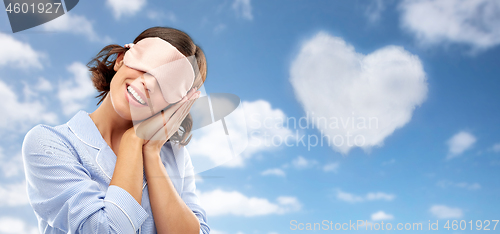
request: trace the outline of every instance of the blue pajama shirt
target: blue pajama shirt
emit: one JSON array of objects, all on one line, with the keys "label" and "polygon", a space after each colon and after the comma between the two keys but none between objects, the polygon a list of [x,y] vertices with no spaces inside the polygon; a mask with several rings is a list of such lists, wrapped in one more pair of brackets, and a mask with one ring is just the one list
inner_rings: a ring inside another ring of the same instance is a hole
[{"label": "blue pajama shirt", "polygon": [[[77,233],[88,234],[93,233],[152,234],[157,233],[149,199],[148,188],[144,170],[142,200],[140,205],[126,190],[114,185],[109,186],[113,174],[116,161],[116,155],[102,137],[98,129],[87,112],[81,110],[66,123],[54,127],[41,124],[34,127],[26,134],[22,147],[22,151],[29,201],[38,220],[39,231],[43,234]],[[178,194],[200,221],[200,234],[209,234],[210,229],[207,223],[205,210],[200,206],[199,199],[195,191],[194,169],[187,149],[174,143],[168,142],[162,147],[160,154],[163,163]]]}]

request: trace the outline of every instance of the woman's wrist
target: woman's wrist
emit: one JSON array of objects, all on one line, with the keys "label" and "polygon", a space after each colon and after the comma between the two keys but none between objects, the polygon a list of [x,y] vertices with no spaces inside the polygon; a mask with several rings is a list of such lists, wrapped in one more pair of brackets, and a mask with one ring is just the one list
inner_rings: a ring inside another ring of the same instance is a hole
[{"label": "woman's wrist", "polygon": [[156,158],[160,157],[160,149],[156,149],[151,147],[143,146],[143,154],[144,160],[152,158]]},{"label": "woman's wrist", "polygon": [[158,171],[159,170],[165,170],[165,168],[161,159],[159,152],[149,151],[143,151],[143,164],[146,173],[146,177],[151,178],[149,177],[154,177],[162,175],[164,176],[168,176],[168,173],[163,174]]},{"label": "woman's wrist", "polygon": [[133,144],[136,146],[140,146],[144,145],[144,139],[143,139],[136,135],[134,128],[130,128],[124,133],[122,137],[122,141],[125,141],[126,144]]}]

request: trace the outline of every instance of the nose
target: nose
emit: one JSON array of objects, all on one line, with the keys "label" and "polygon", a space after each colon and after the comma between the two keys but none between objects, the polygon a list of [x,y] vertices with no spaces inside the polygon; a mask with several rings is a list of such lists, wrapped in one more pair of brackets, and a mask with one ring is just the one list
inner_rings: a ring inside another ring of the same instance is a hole
[{"label": "nose", "polygon": [[144,73],[141,77],[141,79],[140,80],[145,90],[147,90],[147,92],[152,94],[156,88],[157,82],[155,78],[150,74],[148,73]]}]

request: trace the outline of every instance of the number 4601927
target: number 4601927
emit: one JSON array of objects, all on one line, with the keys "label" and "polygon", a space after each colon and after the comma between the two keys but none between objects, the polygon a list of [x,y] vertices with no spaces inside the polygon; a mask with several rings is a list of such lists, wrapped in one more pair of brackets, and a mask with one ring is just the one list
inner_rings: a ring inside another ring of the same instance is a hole
[{"label": "number 4601927", "polygon": [[[477,220],[473,226],[473,221],[471,220],[468,222],[464,220],[453,220],[450,226],[450,220],[449,220],[445,223],[444,228],[450,230],[450,228],[453,230],[458,230],[458,229],[462,230],[466,230],[468,227],[466,226],[469,226],[471,231],[472,230],[474,225],[476,230],[495,230],[499,220],[488,220],[481,221],[483,220]],[[494,223],[494,226],[491,224]]]},{"label": "number 4601927", "polygon": [[34,3],[29,4],[27,3],[9,3],[6,8],[7,13],[29,13],[31,10],[31,13],[35,13],[35,9],[37,14],[38,13],[47,13],[45,14],[57,13],[61,5],[61,3],[45,3],[47,4],[41,3],[36,4]]}]

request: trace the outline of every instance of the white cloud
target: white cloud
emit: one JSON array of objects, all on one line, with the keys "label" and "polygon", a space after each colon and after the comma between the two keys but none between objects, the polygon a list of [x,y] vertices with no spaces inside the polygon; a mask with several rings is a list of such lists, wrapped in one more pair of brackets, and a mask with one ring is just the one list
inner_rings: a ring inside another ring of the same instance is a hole
[{"label": "white cloud", "polygon": [[374,146],[382,146],[384,139],[392,134],[395,130],[404,126],[410,121],[414,109],[423,103],[428,91],[425,73],[420,59],[398,46],[387,46],[367,55],[357,53],[354,47],[348,44],[341,38],[332,36],[325,32],[319,32],[312,38],[304,42],[299,53],[291,64],[290,71],[290,81],[294,89],[296,97],[302,105],[310,122],[324,134],[325,144],[327,140],[334,149],[346,155],[352,147],[360,147],[367,151]]},{"label": "white cloud", "polygon": [[479,183],[475,183],[471,184],[464,182],[458,182],[460,183],[456,183],[455,186],[460,188],[464,188],[470,190],[476,190],[481,188],[480,184]]},{"label": "white cloud", "polygon": [[481,185],[478,183],[457,182],[456,183],[451,181],[446,180],[442,180],[437,182],[437,186],[444,188],[453,187],[461,188],[469,190],[477,190],[481,188]]},{"label": "white cloud", "polygon": [[314,168],[317,169],[322,170],[325,172],[332,172],[337,173],[340,165],[338,162],[333,162],[323,165],[322,165],[317,161],[313,159],[307,159],[302,156],[299,155],[289,163],[282,164],[282,168],[288,168],[291,166],[296,169],[301,170],[306,169],[310,169]]},{"label": "white cloud", "polygon": [[216,34],[221,32],[225,30],[226,29],[226,25],[222,23],[218,24],[215,28],[214,26],[214,33]]},{"label": "white cloud", "polygon": [[36,89],[39,91],[43,91],[45,92],[54,90],[52,85],[49,81],[42,77],[39,77],[38,82],[35,86],[35,90]]},{"label": "white cloud", "polygon": [[281,168],[287,169],[289,168],[293,168],[299,170],[310,169],[321,170],[325,172],[331,172],[338,173],[338,171],[340,164],[337,162],[332,162],[325,164],[321,164],[317,161],[313,159],[307,159],[302,156],[299,155],[290,162],[282,165]]},{"label": "white cloud", "polygon": [[147,13],[147,16],[150,20],[161,21],[165,19],[171,22],[176,22],[177,20],[177,18],[175,14],[171,11],[169,11],[165,13],[161,11],[151,10],[150,9]]},{"label": "white cloud", "polygon": [[[227,232],[218,230],[210,229],[210,233],[213,234],[230,234],[228,233]],[[237,232],[235,233],[237,234],[246,234],[243,232],[239,231]],[[270,232],[269,234],[271,234]]]},{"label": "white cloud", "polygon": [[323,171],[328,172],[332,171],[333,172],[337,173],[338,172],[339,164],[338,162],[333,162],[335,163],[330,163],[323,166]]},{"label": "white cloud", "polygon": [[371,218],[373,221],[390,220],[391,220],[395,217],[391,214],[388,214],[383,211],[379,211],[375,213],[374,212],[371,216]]},{"label": "white cloud", "polygon": [[47,80],[42,77],[39,77],[38,81],[36,84],[30,85],[30,83],[23,80],[20,82],[22,82],[24,86],[23,90],[25,101],[30,101],[34,99],[32,98],[37,98],[37,99],[46,101],[47,99],[47,95],[42,95],[44,96],[40,97],[40,92],[45,92],[52,91],[53,89],[52,84]]},{"label": "white cloud", "polygon": [[305,158],[301,156],[298,156],[298,157],[293,160],[292,159],[292,164],[295,168],[300,169],[310,168],[311,167],[318,164],[319,163],[315,160],[308,160]]},{"label": "white cloud", "polygon": [[383,0],[372,0],[370,4],[367,7],[365,11],[365,15],[371,23],[374,23],[380,20],[380,16],[383,11],[385,10],[385,6]]},{"label": "white cloud", "polygon": [[85,16],[82,16],[70,13],[67,13],[63,15],[42,25],[42,27],[45,31],[58,32],[66,32],[85,37],[92,41],[106,43],[108,43],[112,40],[108,37],[101,38],[103,37],[98,36],[94,29],[92,22],[88,20]]},{"label": "white cloud", "polygon": [[337,193],[337,199],[348,202],[353,203],[366,201],[365,200],[363,197],[359,196],[349,193],[344,192],[339,190]]},{"label": "white cloud", "polygon": [[41,122],[52,124],[57,123],[57,116],[55,113],[48,111],[46,106],[38,100],[20,102],[15,90],[0,80],[0,101],[1,99],[0,108],[3,112],[0,116],[0,135],[6,134],[5,130],[19,132],[19,133],[24,132],[27,128],[31,128],[33,124],[37,124]]},{"label": "white cloud", "polygon": [[37,234],[39,233],[38,228],[27,224],[24,220],[17,218],[6,216],[1,216],[0,219],[0,233],[5,234]]},{"label": "white cloud", "polygon": [[64,115],[70,115],[85,107],[90,97],[96,93],[96,91],[91,81],[90,74],[87,68],[83,63],[75,62],[66,68],[73,76],[72,78],[60,81],[59,86],[58,97],[62,105]]},{"label": "white cloud", "polygon": [[449,147],[449,153],[446,159],[450,159],[456,157],[472,147],[476,141],[476,138],[471,133],[463,131],[460,131],[451,137],[447,142],[447,143]]},{"label": "white cloud", "polygon": [[278,168],[271,168],[273,169],[268,169],[262,172],[261,171],[261,175],[273,175],[278,176],[285,177],[285,175],[286,175],[284,171]]},{"label": "white cloud", "polygon": [[38,95],[38,93],[32,90],[33,89],[29,87],[31,86],[26,81],[22,80],[21,82],[22,82],[24,86],[23,88],[24,100],[27,101],[33,100],[34,97],[35,99]]},{"label": "white cloud", "polygon": [[287,117],[281,109],[276,108],[272,108],[271,103],[261,99],[251,102],[247,101],[241,102],[245,112],[245,116],[247,123],[247,127],[249,138],[249,146],[245,152],[250,155],[255,153],[272,149],[283,145],[284,143],[276,140],[274,143],[272,138],[279,139],[283,139],[287,136],[293,135],[286,122]]},{"label": "white cloud", "polygon": [[211,228],[210,231],[211,234],[227,234],[227,232],[216,230],[215,230]]},{"label": "white cloud", "polygon": [[0,206],[20,206],[29,204],[29,200],[27,194],[26,185],[26,181],[23,181],[23,182],[15,184],[4,184],[0,185]]},{"label": "white cloud", "polygon": [[125,2],[121,0],[106,0],[106,5],[112,9],[115,19],[120,19],[122,15],[129,16],[135,15],[138,12],[145,6],[147,1],[145,0],[128,0]]},{"label": "white cloud", "polygon": [[245,19],[249,20],[253,20],[251,1],[252,0],[234,0],[232,7],[233,9],[236,13],[238,15]]},{"label": "white cloud", "polygon": [[200,202],[204,207],[208,215],[213,216],[231,215],[236,216],[243,216],[247,217],[268,215],[273,214],[284,214],[300,210],[302,205],[295,197],[282,196],[278,197],[274,203],[264,198],[252,197],[248,197],[237,191],[226,191],[218,189],[208,192],[200,192]]},{"label": "white cloud", "polygon": [[467,44],[476,49],[486,49],[500,44],[500,16],[500,1],[493,0],[407,0],[402,2],[399,6],[402,12],[401,17],[401,26],[416,36],[420,43],[426,45],[442,43],[458,43]]},{"label": "white cloud", "polygon": [[21,153],[15,154],[9,158],[4,154],[4,150],[1,146],[0,149],[0,169],[3,173],[4,176],[8,178],[9,177],[17,176],[18,175],[23,171],[24,167]]},{"label": "white cloud", "polygon": [[443,205],[433,205],[430,209],[430,213],[434,216],[439,219],[448,219],[461,218],[463,215],[463,213],[461,209],[459,208],[453,208]]},{"label": "white cloud", "polygon": [[500,143],[495,143],[497,144],[494,144],[491,148],[492,151],[497,153],[500,152]]},{"label": "white cloud", "polygon": [[366,200],[372,201],[373,200],[383,200],[390,201],[394,199],[395,197],[396,196],[392,194],[388,194],[380,192],[371,192],[366,195]]},{"label": "white cloud", "polygon": [[205,182],[204,181],[203,177],[198,174],[193,175],[195,176],[195,180],[197,184],[201,183]]},{"label": "white cloud", "polygon": [[392,194],[389,194],[381,192],[370,192],[365,195],[366,196],[361,196],[341,191],[342,190],[337,190],[337,199],[348,202],[353,203],[379,200],[392,201],[396,196]]},{"label": "white cloud", "polygon": [[[270,103],[264,100],[258,100],[252,102],[242,101],[241,105],[242,109],[241,117],[246,122],[235,122],[231,130],[231,138],[238,142],[243,142],[244,137],[248,140],[248,144],[245,150],[239,155],[235,157],[224,157],[225,153],[220,150],[226,148],[226,136],[216,129],[223,129],[221,124],[219,128],[215,123],[207,127],[202,128],[193,133],[192,139],[187,146],[189,152],[192,158],[194,167],[202,171],[213,167],[206,168],[211,163],[215,166],[220,165],[226,167],[244,167],[247,160],[258,153],[275,150],[284,144],[273,144],[271,141],[274,136],[282,139],[289,135],[292,135],[290,129],[282,126],[277,126],[277,123],[282,123],[286,116],[280,109],[273,109]],[[199,158],[203,163],[195,165]],[[222,137],[223,141],[214,142],[214,139],[221,139]]]},{"label": "white cloud", "polygon": [[46,56],[42,53],[33,49],[30,44],[17,40],[13,36],[5,34],[0,32],[0,50],[0,66],[6,66],[20,68],[43,68],[40,60]]},{"label": "white cloud", "polygon": [[394,164],[396,161],[395,159],[393,159],[386,161],[382,162],[382,164],[383,166],[388,165]]}]

